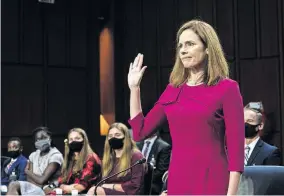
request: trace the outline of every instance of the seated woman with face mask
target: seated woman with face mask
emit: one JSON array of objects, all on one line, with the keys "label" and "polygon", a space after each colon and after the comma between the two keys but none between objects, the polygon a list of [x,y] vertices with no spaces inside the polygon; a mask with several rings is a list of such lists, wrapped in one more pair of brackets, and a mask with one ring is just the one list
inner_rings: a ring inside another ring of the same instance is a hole
[{"label": "seated woman with face mask", "polygon": [[[104,151],[102,168],[103,168],[102,174],[104,179],[105,178],[112,175],[120,171],[122,171],[128,168],[135,163],[143,158],[143,156],[136,146],[135,142],[131,139],[130,134],[128,128],[124,124],[120,123],[115,123],[110,126],[108,131],[105,143]],[[88,195],[132,195],[143,194],[143,185],[144,177],[146,170],[146,164],[138,164],[131,169],[118,175],[106,180],[105,183],[98,187],[95,194],[95,186],[88,191]]]},{"label": "seated woman with face mask", "polygon": [[[59,188],[63,190],[63,194],[70,194],[73,190],[77,190],[79,193],[83,193],[89,189],[91,185],[96,184],[100,180],[101,172],[101,161],[97,155],[90,147],[88,138],[84,130],[79,128],[74,128],[69,131],[68,136],[68,140],[65,141],[65,152],[64,163],[62,169],[62,174],[59,178],[58,183],[59,181]],[[56,194],[56,189],[50,194]]]},{"label": "seated woman with face mask", "polygon": [[7,195],[45,195],[45,190],[48,184],[57,184],[57,180],[60,174],[60,169],[63,162],[63,156],[57,148],[53,146],[52,141],[51,133],[47,127],[37,127],[33,132],[35,140],[35,146],[37,150],[29,155],[29,161],[25,169],[25,172],[27,177],[27,181],[16,181],[9,184]]}]

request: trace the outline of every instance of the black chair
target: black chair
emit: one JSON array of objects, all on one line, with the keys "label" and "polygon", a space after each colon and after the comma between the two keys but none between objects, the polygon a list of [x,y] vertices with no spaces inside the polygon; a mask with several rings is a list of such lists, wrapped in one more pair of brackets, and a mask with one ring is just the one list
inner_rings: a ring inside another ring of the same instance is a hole
[{"label": "black chair", "polygon": [[147,163],[147,172],[144,177],[144,195],[150,195],[151,193],[152,183],[154,168],[150,163]]},{"label": "black chair", "polygon": [[1,171],[3,168],[3,164],[10,159],[12,158],[5,156],[1,156]]},{"label": "black chair", "polygon": [[284,195],[284,166],[246,166],[244,172],[241,177],[241,180],[239,186],[238,195]]}]

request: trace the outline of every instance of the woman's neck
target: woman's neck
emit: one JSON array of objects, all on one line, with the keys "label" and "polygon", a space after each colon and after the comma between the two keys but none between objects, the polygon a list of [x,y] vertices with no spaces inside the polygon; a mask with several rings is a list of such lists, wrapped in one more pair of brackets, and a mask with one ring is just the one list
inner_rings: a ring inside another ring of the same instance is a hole
[{"label": "woman's neck", "polygon": [[51,149],[52,148],[48,148],[46,151],[42,151],[40,152],[40,156],[44,156],[44,155],[48,154],[48,153]]},{"label": "woman's neck", "polygon": [[116,157],[119,158],[122,156],[122,149],[117,149],[119,150],[115,150]]},{"label": "woman's neck", "polygon": [[189,76],[187,83],[190,85],[194,85],[202,83],[204,79],[204,69],[202,68],[198,69],[190,69]]}]

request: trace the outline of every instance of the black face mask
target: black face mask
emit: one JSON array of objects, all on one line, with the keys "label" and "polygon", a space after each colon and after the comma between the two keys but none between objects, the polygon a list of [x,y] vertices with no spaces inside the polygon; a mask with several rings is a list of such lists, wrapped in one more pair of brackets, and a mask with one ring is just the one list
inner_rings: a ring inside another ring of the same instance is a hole
[{"label": "black face mask", "polygon": [[108,140],[109,144],[112,149],[121,149],[122,148],[124,143],[123,144],[124,138],[116,138],[114,137]]},{"label": "black face mask", "polygon": [[252,138],[257,135],[258,131],[257,131],[256,127],[260,125],[253,125],[246,123],[245,124],[245,138]]},{"label": "black face mask", "polygon": [[80,152],[82,149],[83,145],[83,141],[74,141],[70,143],[69,146],[70,151],[75,152]]},{"label": "black face mask", "polygon": [[17,158],[20,154],[20,151],[18,150],[16,151],[8,151],[7,156],[13,158],[13,159]]}]

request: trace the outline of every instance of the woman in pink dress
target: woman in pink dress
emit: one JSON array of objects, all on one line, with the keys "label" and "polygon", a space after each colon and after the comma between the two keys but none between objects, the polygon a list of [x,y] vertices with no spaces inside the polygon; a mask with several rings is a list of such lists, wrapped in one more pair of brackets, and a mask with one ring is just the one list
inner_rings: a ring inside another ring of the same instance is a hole
[{"label": "woman in pink dress", "polygon": [[172,157],[169,170],[168,185],[168,194],[173,195],[232,195],[236,194],[241,174],[244,168],[244,127],[243,106],[242,99],[237,82],[228,78],[229,72],[228,66],[220,43],[217,35],[213,28],[208,24],[202,21],[193,20],[183,24],[177,33],[177,41],[176,58],[174,67],[170,77],[169,84],[152,109],[145,118],[142,113],[140,95],[140,82],[147,66],[142,66],[143,62],[143,55],[140,53],[130,65],[128,76],[128,83],[130,90],[130,118],[129,122],[133,130],[133,136],[136,141],[142,140],[152,134],[163,122],[167,120],[169,124],[172,141]]}]

